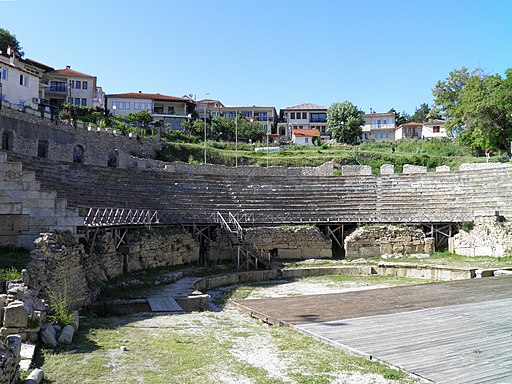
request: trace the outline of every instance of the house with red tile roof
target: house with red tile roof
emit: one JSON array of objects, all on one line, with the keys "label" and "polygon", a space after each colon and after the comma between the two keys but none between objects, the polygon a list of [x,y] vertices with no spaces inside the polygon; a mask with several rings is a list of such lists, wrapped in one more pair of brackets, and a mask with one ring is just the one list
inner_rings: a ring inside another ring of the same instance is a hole
[{"label": "house with red tile roof", "polygon": [[320,141],[321,132],[317,129],[313,129],[309,128],[307,129],[292,129],[292,139],[291,137],[292,143],[300,146],[305,145],[309,146],[311,145],[315,145],[315,139]]},{"label": "house with red tile roof", "polygon": [[327,107],[310,103],[299,104],[301,105],[290,106],[280,110],[280,119],[277,128],[280,135],[292,139],[292,130],[303,129],[311,129],[319,131],[322,139],[329,139],[330,137],[327,127]]},{"label": "house with red tile roof", "polygon": [[253,105],[251,106],[222,106],[220,109],[221,116],[235,118],[237,115],[247,119],[248,121],[257,122],[260,124],[268,135],[277,135],[276,127],[277,127],[276,123],[278,119],[277,112],[274,106],[259,106]]},{"label": "house with red tile roof", "polygon": [[106,95],[106,107],[112,114],[119,115],[127,115],[131,113],[147,110],[153,117],[153,122],[159,122],[171,129],[182,129],[181,123],[191,117],[187,116],[192,112],[195,102],[189,98],[165,95],[157,93],[144,93],[140,91],[130,93],[112,94]]},{"label": "house with red tile roof", "polygon": [[411,122],[405,123],[396,128],[395,135],[395,139],[398,140],[405,138],[429,139],[432,138],[446,138],[448,137],[446,132],[444,120],[435,119],[431,121],[421,123],[415,122]]},{"label": "house with red tile roof", "polygon": [[46,73],[48,85],[45,89],[44,99],[46,99],[51,106],[58,106],[65,102],[80,106],[103,106],[102,94],[98,93],[97,82],[97,77],[74,70],[69,65],[63,69],[59,69],[47,72]]}]

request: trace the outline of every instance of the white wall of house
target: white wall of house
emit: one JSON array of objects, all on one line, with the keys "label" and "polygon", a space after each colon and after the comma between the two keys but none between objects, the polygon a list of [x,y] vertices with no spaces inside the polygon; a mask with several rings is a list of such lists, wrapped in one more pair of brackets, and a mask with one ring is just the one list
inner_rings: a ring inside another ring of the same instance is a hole
[{"label": "white wall of house", "polygon": [[292,135],[292,142],[297,145],[302,146],[310,146],[314,145],[313,142],[313,137],[301,136],[296,135]]},{"label": "white wall of house", "polygon": [[396,122],[394,113],[371,113],[362,115],[365,124],[362,127],[362,141],[369,141],[384,142],[395,141],[395,128]]},{"label": "white wall of house", "polygon": [[116,98],[115,96],[107,97],[107,109],[113,114],[118,115],[125,116],[131,113],[146,110],[153,114],[153,102],[151,99],[143,98]]},{"label": "white wall of house", "polygon": [[2,85],[2,99],[12,104],[18,105],[20,107],[27,107],[37,109],[39,101],[39,78],[35,75],[11,64],[7,61],[0,60],[0,78]]},{"label": "white wall of house", "polygon": [[421,133],[423,138],[445,138],[447,137],[447,133],[445,128],[444,121],[436,120],[437,121],[423,123],[422,131]]}]

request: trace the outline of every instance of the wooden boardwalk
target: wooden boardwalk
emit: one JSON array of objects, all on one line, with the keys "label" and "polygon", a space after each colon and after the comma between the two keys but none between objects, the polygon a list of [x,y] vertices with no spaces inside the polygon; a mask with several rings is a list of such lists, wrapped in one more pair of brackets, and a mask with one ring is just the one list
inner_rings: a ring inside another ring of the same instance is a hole
[{"label": "wooden boardwalk", "polygon": [[237,305],[255,316],[274,324],[287,325],[353,353],[378,359],[438,383],[512,383],[512,277],[503,277],[466,280],[404,287],[399,287],[334,294],[238,301]]}]

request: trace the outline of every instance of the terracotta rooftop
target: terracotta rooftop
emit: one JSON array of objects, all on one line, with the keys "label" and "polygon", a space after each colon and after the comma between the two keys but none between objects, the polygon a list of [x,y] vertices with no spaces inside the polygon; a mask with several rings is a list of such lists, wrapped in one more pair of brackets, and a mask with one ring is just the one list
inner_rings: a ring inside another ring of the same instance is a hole
[{"label": "terracotta rooftop", "polygon": [[320,131],[316,129],[293,129],[292,131],[292,135],[298,136],[309,137],[315,137],[320,136]]},{"label": "terracotta rooftop", "polygon": [[272,109],[275,107],[269,106],[261,106],[253,105],[251,106],[225,106],[222,108],[227,109],[250,109],[255,108],[268,109]]},{"label": "terracotta rooftop", "polygon": [[405,123],[399,126],[420,126],[424,125],[422,123],[412,122],[407,122],[409,123]]},{"label": "terracotta rooftop", "polygon": [[73,70],[68,66],[64,69],[60,69],[49,72],[49,75],[58,75],[76,77],[96,77],[91,75],[80,72]]},{"label": "terracotta rooftop", "polygon": [[308,103],[304,103],[299,105],[291,106],[284,108],[284,110],[327,110],[327,108],[325,106]]},{"label": "terracotta rooftop", "polygon": [[106,96],[109,98],[113,97],[120,98],[130,98],[147,99],[163,101],[173,101],[188,102],[192,101],[189,99],[180,97],[164,95],[157,93],[156,94],[137,92],[130,92],[132,93],[110,94]]}]

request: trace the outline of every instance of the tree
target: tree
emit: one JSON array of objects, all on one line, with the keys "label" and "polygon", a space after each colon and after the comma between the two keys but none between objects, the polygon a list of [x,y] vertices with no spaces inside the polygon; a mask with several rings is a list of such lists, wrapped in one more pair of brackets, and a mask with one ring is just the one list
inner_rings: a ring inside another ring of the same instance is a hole
[{"label": "tree", "polygon": [[24,56],[24,53],[20,44],[15,35],[12,34],[7,30],[3,28],[0,28],[0,50],[5,54],[7,54],[7,50],[10,46],[16,53],[22,57]]},{"label": "tree", "polygon": [[492,148],[508,150],[512,139],[512,68],[507,69],[505,79],[498,74],[492,75],[485,74],[480,68],[470,72],[466,68],[462,69],[450,72],[449,77],[444,81],[437,83],[433,91],[436,108],[446,119],[446,126],[450,133],[454,134],[467,145],[473,148],[481,150]]},{"label": "tree", "polygon": [[362,135],[362,126],[364,125],[364,121],[362,117],[363,112],[356,107],[355,105],[348,101],[345,101],[341,103],[334,103],[327,109],[327,123],[329,132],[331,132],[333,138],[340,142],[347,143],[356,143]]},{"label": "tree", "polygon": [[427,103],[423,103],[417,108],[416,108],[414,113],[411,117],[411,121],[421,123],[426,122],[428,119],[429,114],[431,110],[431,109]]},{"label": "tree", "polygon": [[402,113],[396,111],[394,108],[392,108],[387,112],[390,113],[394,113],[395,115],[395,122],[396,126],[399,126],[405,123],[412,121],[411,118],[411,116],[404,111],[400,112]]}]

